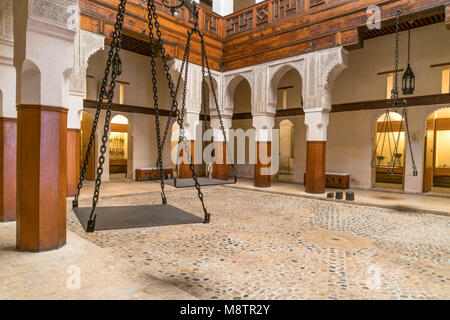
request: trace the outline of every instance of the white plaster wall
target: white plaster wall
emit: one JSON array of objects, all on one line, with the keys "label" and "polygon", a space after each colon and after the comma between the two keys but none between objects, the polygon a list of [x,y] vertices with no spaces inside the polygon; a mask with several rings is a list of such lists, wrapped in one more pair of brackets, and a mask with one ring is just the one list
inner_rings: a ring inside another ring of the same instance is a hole
[{"label": "white plaster wall", "polygon": [[330,122],[328,128],[328,139],[326,149],[326,171],[331,172],[341,172],[350,173],[351,177],[351,188],[370,188],[372,183],[372,171],[371,167],[372,145],[372,126],[376,126],[372,121],[372,111],[357,111],[355,112],[330,113]]},{"label": "white plaster wall", "polygon": [[[153,86],[152,82],[150,58],[148,57],[124,50],[121,50],[120,54],[122,62],[122,75],[116,79],[118,80],[131,83],[125,87],[125,95],[124,104],[128,105],[148,107],[153,107]],[[92,79],[88,78],[87,93],[87,99],[96,100],[98,95],[98,87],[103,77],[110,46],[106,45],[104,50],[98,52],[89,59],[89,66],[87,70],[87,75],[95,77]],[[159,106],[163,109],[169,109],[169,93],[167,81],[163,69],[162,63],[157,63]],[[119,90],[118,85],[116,85],[115,99],[118,103],[118,94]]]},{"label": "white plaster wall", "polygon": [[[378,75],[378,73],[394,70],[394,34],[365,41],[364,48],[349,52],[348,63],[348,68],[336,79],[333,91],[333,104],[386,99],[386,75]],[[441,94],[441,68],[430,68],[430,65],[448,62],[450,57],[450,33],[442,23],[421,28],[413,29],[411,33],[411,65],[416,76],[416,89],[414,96]],[[400,68],[406,69],[407,63],[407,50],[408,36],[407,32],[402,32],[400,38]],[[399,84],[401,88],[401,79],[403,72],[399,74]]]}]

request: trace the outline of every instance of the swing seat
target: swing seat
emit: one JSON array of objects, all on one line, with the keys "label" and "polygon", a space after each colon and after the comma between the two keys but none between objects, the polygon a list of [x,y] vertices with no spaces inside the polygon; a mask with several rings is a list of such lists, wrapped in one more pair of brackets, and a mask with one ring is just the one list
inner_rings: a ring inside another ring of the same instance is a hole
[{"label": "swing seat", "polygon": [[[165,180],[165,184],[172,186],[176,188],[188,188],[195,187],[195,183],[194,179],[190,178],[186,178],[184,179],[171,179]],[[214,186],[227,185],[236,184],[236,180],[228,181],[216,179],[212,179],[203,177],[199,177],[198,181],[201,187]]]},{"label": "swing seat", "polygon": [[[145,205],[143,206],[102,207],[96,207],[95,212],[97,216],[95,226],[95,231],[153,227],[168,226],[204,223],[203,219],[180,209],[169,205]],[[87,225],[92,208],[88,207],[72,209],[86,232],[88,231]]]}]

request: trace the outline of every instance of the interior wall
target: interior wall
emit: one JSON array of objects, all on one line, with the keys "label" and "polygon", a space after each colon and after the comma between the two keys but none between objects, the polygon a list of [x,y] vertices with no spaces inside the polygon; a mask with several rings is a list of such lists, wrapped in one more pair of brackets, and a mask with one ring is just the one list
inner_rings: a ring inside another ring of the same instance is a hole
[{"label": "interior wall", "polygon": [[[124,50],[121,50],[120,55],[122,63],[122,75],[117,78],[117,80],[130,83],[124,88],[124,104],[128,105],[148,107],[153,107],[153,87],[151,73],[150,57],[148,57]],[[92,100],[97,100],[98,95],[99,85],[103,78],[108,54],[110,47],[105,44],[105,50],[97,51],[89,60],[89,65],[87,69],[87,75],[94,77],[87,80],[87,99]],[[157,66],[158,82],[158,87],[159,107],[163,109],[170,109],[168,89],[167,81],[164,75],[163,64],[158,60]],[[119,86],[117,83],[114,98],[114,102],[119,104]]]},{"label": "interior wall", "polygon": [[[287,89],[287,95],[286,108],[289,109],[294,108],[298,108],[302,107],[301,100],[302,102],[302,82],[301,78],[299,74],[296,70],[292,69],[285,74],[279,82],[278,87],[279,88],[287,87],[292,86],[292,88]],[[283,101],[283,90],[277,90],[277,109],[282,109]]]},{"label": "interior wall", "polygon": [[[342,72],[335,82],[333,93],[333,104],[386,99],[386,75],[378,75],[378,73],[394,70],[394,45],[395,35],[389,35],[368,40],[364,42],[364,48],[356,50],[349,51],[348,68]],[[442,67],[431,68],[430,65],[449,62],[450,53],[450,33],[442,23],[411,30],[411,66],[416,76],[416,89],[413,96],[440,94],[442,89]],[[400,68],[405,70],[407,65],[408,33],[403,31],[400,35]],[[399,83],[401,87],[401,79],[403,71],[400,75]]]},{"label": "interior wall", "polygon": [[244,79],[242,79],[236,87],[234,92],[233,101],[234,110],[234,114],[239,113],[247,113],[251,112],[252,108],[251,101],[252,103],[251,90],[249,83]]}]

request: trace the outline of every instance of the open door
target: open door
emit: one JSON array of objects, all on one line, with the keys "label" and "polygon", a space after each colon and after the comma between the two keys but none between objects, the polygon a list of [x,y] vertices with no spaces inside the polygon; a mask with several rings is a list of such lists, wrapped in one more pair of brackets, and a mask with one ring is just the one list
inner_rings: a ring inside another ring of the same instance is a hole
[{"label": "open door", "polygon": [[[81,132],[81,166],[83,166],[85,158],[86,152],[89,142],[94,119],[89,113],[82,111]],[[90,181],[95,180],[95,139],[92,147],[87,168],[86,167],[85,179]]]},{"label": "open door", "polygon": [[433,184],[433,179],[434,157],[434,143],[435,129],[434,131],[435,123],[434,113],[427,119],[427,134],[425,138],[425,159],[424,164],[425,162],[424,175],[424,181],[423,192],[428,192],[432,190]]}]

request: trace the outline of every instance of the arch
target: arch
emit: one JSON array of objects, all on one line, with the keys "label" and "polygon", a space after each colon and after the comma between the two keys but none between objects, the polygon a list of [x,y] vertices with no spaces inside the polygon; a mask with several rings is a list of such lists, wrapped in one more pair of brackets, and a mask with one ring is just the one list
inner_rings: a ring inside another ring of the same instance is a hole
[{"label": "arch", "polygon": [[[295,89],[295,82],[289,84],[294,86],[294,90],[296,89],[300,94],[298,105],[302,107],[303,105],[304,88],[301,74],[298,68],[290,64],[287,64],[280,67],[271,78],[269,86],[269,104],[279,107],[283,104],[279,100],[280,96],[279,95],[279,90],[280,84],[290,72],[294,71],[299,82],[299,88]],[[290,93],[286,91],[286,99],[288,100],[287,95]],[[292,89],[291,92],[292,95]]]},{"label": "arch", "polygon": [[424,159],[425,163],[424,168],[423,187],[423,191],[426,192],[437,190],[441,192],[445,191],[450,192],[450,154],[448,146],[450,145],[450,106],[445,106],[436,109],[429,113],[426,122],[426,132],[424,140]]},{"label": "arch", "polygon": [[251,79],[245,74],[237,74],[226,80],[225,87],[225,95],[224,108],[230,112],[230,113],[234,113],[234,97],[235,91],[237,87],[241,82],[242,81],[246,81],[248,84],[250,88],[250,92],[252,92]]},{"label": "arch", "polygon": [[279,171],[277,176],[278,180],[282,181],[293,182],[294,172],[294,129],[295,131],[294,125],[290,119],[284,119],[278,124],[279,132]]},{"label": "arch", "polygon": [[296,71],[300,79],[301,88],[302,94],[300,95],[304,96],[304,90],[302,72],[299,67],[294,64],[286,63],[272,70],[273,75],[271,76],[269,84],[269,88],[268,103],[271,105],[276,106],[278,101],[278,87],[280,82],[286,75],[286,74],[292,70]]},{"label": "arch", "polygon": [[[406,151],[405,126],[402,115],[395,112],[383,113],[377,115],[374,126],[373,145],[374,164],[372,180],[375,187],[380,188],[396,189],[403,190],[404,186],[405,165],[407,156]],[[386,129],[384,122],[389,118],[390,120],[390,127]],[[395,146],[398,140],[398,148],[396,151]]]},{"label": "arch", "polygon": [[21,101],[20,103],[25,104],[41,104],[41,74],[40,70],[37,65],[33,62],[29,60],[24,60],[22,64],[21,73],[20,87]]},{"label": "arch", "polygon": [[[239,78],[235,78],[235,80],[229,88],[232,95],[232,107],[233,113],[242,112],[240,113],[247,112],[253,112],[252,95],[252,89],[251,85],[245,77],[241,77]],[[235,104],[239,102],[239,106]],[[240,101],[236,101],[239,99]],[[238,93],[239,90],[239,95]]]},{"label": "arch", "polygon": [[109,158],[108,156],[110,173],[110,179],[122,179],[126,178],[129,179],[133,178],[133,146],[132,123],[127,115],[120,114],[115,114],[112,118],[109,139],[108,141],[109,145]]}]

